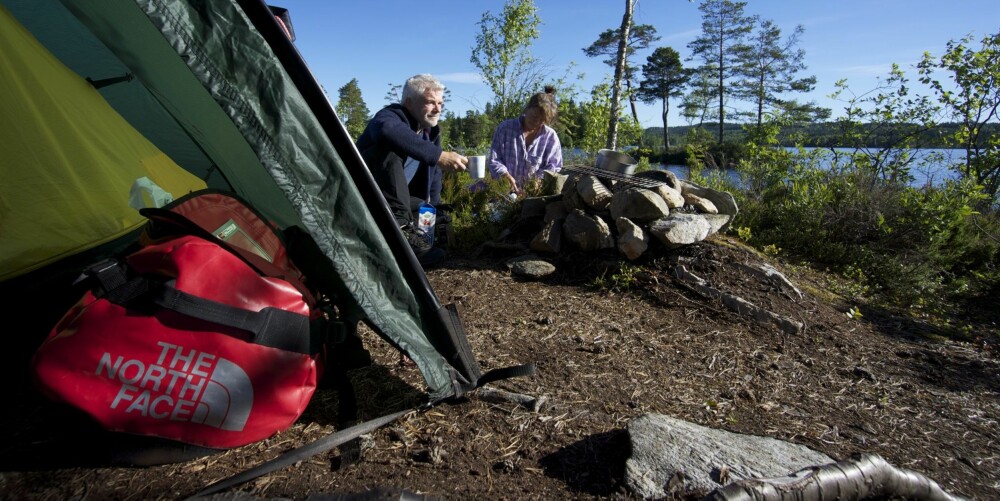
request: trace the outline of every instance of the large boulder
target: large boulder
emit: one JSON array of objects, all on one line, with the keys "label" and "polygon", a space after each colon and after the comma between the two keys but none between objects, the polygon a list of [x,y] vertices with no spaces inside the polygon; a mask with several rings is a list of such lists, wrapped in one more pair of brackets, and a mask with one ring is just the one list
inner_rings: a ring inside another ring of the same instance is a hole
[{"label": "large boulder", "polygon": [[566,218],[563,224],[563,234],[566,239],[574,244],[583,251],[592,251],[613,248],[615,243],[609,227],[601,218],[590,215],[580,210],[573,210]]},{"label": "large boulder", "polygon": [[529,245],[531,249],[537,252],[552,253],[559,253],[561,246],[564,217],[559,217],[547,222],[543,228],[532,240]]},{"label": "large boulder", "polygon": [[692,244],[704,240],[711,232],[712,227],[701,214],[679,213],[675,212],[668,216],[652,222],[649,226],[650,234],[655,237],[669,249]]},{"label": "large boulder", "polygon": [[610,206],[611,217],[615,220],[619,218],[627,218],[633,222],[643,224],[665,217],[670,213],[669,207],[662,197],[650,190],[639,188],[630,188],[614,192]]},{"label": "large boulder", "polygon": [[660,499],[674,495],[697,492],[703,494],[734,481],[751,478],[767,478],[780,477],[807,467],[834,463],[832,458],[801,445],[794,444],[767,437],[745,435],[705,427],[659,414],[645,414],[630,421],[627,426],[632,451],[625,467],[625,482],[629,489],[639,497],[647,499]]},{"label": "large boulder", "polygon": [[649,235],[647,231],[632,221],[623,217],[616,219],[616,227],[618,231],[618,250],[629,259],[634,260],[641,256],[648,249],[649,239]]},{"label": "large boulder", "polygon": [[612,193],[600,180],[593,176],[583,176],[576,184],[576,190],[584,204],[591,209],[598,211],[602,211],[608,208],[612,199]]},{"label": "large boulder", "polygon": [[[711,202],[717,210],[717,214],[723,214],[729,217],[730,222],[735,218],[738,213],[738,207],[736,203],[735,198],[731,193],[708,188],[686,181],[680,180],[682,194],[692,194]],[[720,230],[724,230],[728,225],[728,221]]]}]

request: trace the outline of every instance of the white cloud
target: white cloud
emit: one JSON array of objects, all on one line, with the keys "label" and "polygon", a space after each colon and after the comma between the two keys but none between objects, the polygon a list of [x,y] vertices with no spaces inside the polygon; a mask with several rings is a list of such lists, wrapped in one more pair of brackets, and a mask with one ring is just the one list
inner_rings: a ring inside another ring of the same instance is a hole
[{"label": "white cloud", "polygon": [[859,65],[844,67],[834,70],[845,77],[858,76],[868,77],[875,76],[883,76],[888,74],[892,67],[892,63],[884,63],[880,64]]},{"label": "white cloud", "polygon": [[662,40],[668,41],[693,39],[702,34],[702,30],[700,28],[679,32],[671,33],[665,36]]},{"label": "white cloud", "polygon": [[471,72],[456,72],[454,73],[449,73],[434,75],[443,83],[474,84],[479,84],[483,82],[479,73]]}]

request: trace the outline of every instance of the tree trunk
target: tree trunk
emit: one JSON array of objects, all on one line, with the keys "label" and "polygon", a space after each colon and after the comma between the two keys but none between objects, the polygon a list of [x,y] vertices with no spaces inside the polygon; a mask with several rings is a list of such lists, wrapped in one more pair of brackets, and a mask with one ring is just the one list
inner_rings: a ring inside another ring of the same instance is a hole
[{"label": "tree trunk", "polygon": [[721,146],[723,142],[725,115],[724,108],[724,73],[725,69],[724,64],[724,56],[722,43],[720,40],[719,53],[718,89],[719,124],[718,125],[718,142]]},{"label": "tree trunk", "polygon": [[934,481],[918,473],[893,466],[877,455],[863,454],[846,461],[820,466],[809,467],[786,477],[771,479],[750,479],[740,480],[715,490],[703,499],[712,501],[733,500],[777,500],[792,499],[806,501],[829,499],[904,499],[934,501],[955,501],[959,499],[946,492]]},{"label": "tree trunk", "polygon": [[617,149],[617,135],[618,117],[620,113],[621,89],[621,84],[623,77],[627,44],[632,20],[633,2],[638,0],[625,0],[625,9],[619,35],[620,35],[614,78],[612,89],[612,97],[610,105],[610,111],[607,148],[613,150]]},{"label": "tree trunk", "polygon": [[758,82],[757,110],[757,123],[758,129],[762,124],[763,110],[765,97],[764,92],[764,78],[762,73],[762,75]]},{"label": "tree trunk", "polygon": [[631,85],[630,77],[626,76],[629,75],[626,73],[625,83],[626,85],[626,90],[628,94],[630,103],[631,111],[634,121],[638,122],[637,108],[636,103],[636,98]]},{"label": "tree trunk", "polygon": [[668,120],[669,106],[668,102],[669,98],[669,92],[663,96],[662,105],[662,111],[663,133],[665,152],[669,152],[670,145],[668,129]]}]

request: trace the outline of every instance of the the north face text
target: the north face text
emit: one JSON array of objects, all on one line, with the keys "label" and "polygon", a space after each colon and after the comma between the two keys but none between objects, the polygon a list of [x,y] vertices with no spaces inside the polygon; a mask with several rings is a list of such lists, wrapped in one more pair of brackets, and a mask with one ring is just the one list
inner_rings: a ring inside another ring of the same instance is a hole
[{"label": "the north face text", "polygon": [[200,423],[231,431],[242,431],[252,406],[253,390],[246,373],[234,363],[210,353],[197,351],[161,341],[156,344],[161,350],[154,364],[137,359],[126,359],[122,356],[113,357],[110,352],[105,352],[99,361],[96,373],[123,384],[110,404],[110,408],[153,418]]}]

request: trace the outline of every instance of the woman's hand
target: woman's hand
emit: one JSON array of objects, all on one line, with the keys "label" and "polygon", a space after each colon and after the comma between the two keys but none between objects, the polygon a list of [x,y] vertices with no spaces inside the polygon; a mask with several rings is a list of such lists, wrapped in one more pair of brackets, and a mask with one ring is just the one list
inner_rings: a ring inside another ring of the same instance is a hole
[{"label": "woman's hand", "polygon": [[512,192],[518,193],[518,195],[521,195],[521,189],[519,188],[515,179],[509,172],[504,173],[504,177],[510,185]]}]

